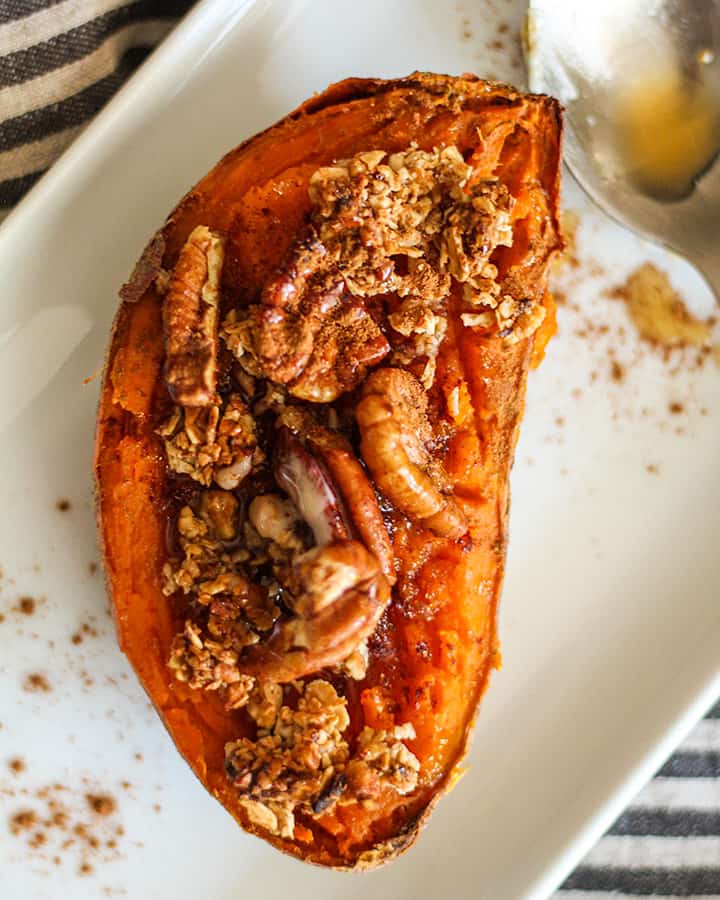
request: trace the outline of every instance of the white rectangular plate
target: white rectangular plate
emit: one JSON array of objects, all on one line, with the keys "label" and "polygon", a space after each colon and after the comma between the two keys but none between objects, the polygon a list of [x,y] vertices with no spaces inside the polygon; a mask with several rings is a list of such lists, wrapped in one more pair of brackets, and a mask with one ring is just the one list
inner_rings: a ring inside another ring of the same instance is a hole
[{"label": "white rectangular plate", "polygon": [[[673,368],[634,338],[622,305],[601,293],[649,257],[668,270],[695,309],[711,310],[709,292],[691,269],[606,221],[569,188],[565,202],[581,213],[580,251],[587,261],[584,278],[571,269],[565,276],[575,308],[560,308],[560,331],[542,368],[533,375],[513,483],[512,539],[501,619],[505,666],[494,678],[480,717],[465,779],[440,806],[415,847],[392,866],[362,878],[304,867],[241,832],[180,761],[114,642],[100,575],[88,569],[97,558],[92,501],[91,460],[98,381],[82,383],[101,366],[118,290],[148,237],[183,193],[226,151],[334,80],[350,75],[399,76],[416,69],[522,78],[516,35],[524,4],[456,3],[331,0],[229,3],[205,0],[0,229],[0,424],[2,611],[0,762],[19,754],[28,762],[24,774],[0,774],[0,823],[22,807],[48,808],[36,790],[59,781],[72,822],[92,821],[83,793],[106,789],[118,798],[118,810],[96,830],[105,838],[118,824],[117,848],[58,850],[64,836],[50,828],[46,847],[32,851],[21,836],[0,838],[3,896],[11,900],[121,896],[180,900],[262,898],[436,898],[451,892],[456,899],[545,897],[571,869],[718,691],[720,482],[719,373],[711,363],[701,370]],[[27,672],[45,672],[53,691],[27,694],[20,686]],[[46,598],[31,619],[11,609],[23,594]],[[610,379],[610,348],[628,371],[620,382]],[[77,644],[70,638],[84,622],[98,631]],[[95,871],[80,878],[77,870],[86,856]],[[582,333],[605,324],[611,329],[588,340]],[[65,513],[55,507],[61,497],[72,503]]]}]

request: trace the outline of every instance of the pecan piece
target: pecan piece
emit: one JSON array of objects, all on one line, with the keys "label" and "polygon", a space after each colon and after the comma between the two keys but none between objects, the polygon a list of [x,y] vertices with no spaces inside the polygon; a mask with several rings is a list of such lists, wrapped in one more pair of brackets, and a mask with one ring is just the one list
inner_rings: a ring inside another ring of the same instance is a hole
[{"label": "pecan piece", "polygon": [[264,681],[289,682],[338,663],[347,658],[361,641],[373,632],[390,599],[390,584],[381,571],[377,559],[360,543],[350,540],[314,548],[297,559],[290,579],[295,615],[278,623],[270,637],[244,649],[238,663],[239,671]]},{"label": "pecan piece", "polygon": [[[391,583],[395,581],[392,546],[374,489],[347,439],[337,432],[319,425],[312,415],[295,407],[289,407],[282,413],[275,463],[276,480],[294,500],[296,506],[306,509],[303,514],[314,533],[318,544],[327,543],[329,539],[340,540],[355,533],[370,551],[378,558],[383,572]],[[292,462],[289,450],[299,445],[301,451]],[[308,509],[317,511],[314,518],[309,515]],[[289,434],[291,440],[284,439],[282,434]],[[292,471],[283,471],[283,467]]]},{"label": "pecan piece", "polygon": [[390,350],[390,345],[374,321],[361,304],[348,304],[334,310],[329,314],[316,335],[312,352],[301,375],[290,384],[289,391],[295,396],[308,401],[322,403],[331,402],[360,383],[370,367],[380,362]]},{"label": "pecan piece", "polygon": [[286,427],[280,427],[277,438],[274,459],[274,470],[276,481],[286,492],[313,532],[317,544],[322,546],[334,540],[347,540],[350,536],[346,513],[334,485],[322,466],[303,446],[300,440]]},{"label": "pecan piece", "polygon": [[360,431],[362,456],[381,492],[411,519],[439,535],[456,539],[468,533],[468,525],[464,515],[452,496],[446,473],[441,463],[433,458],[428,449],[431,431],[426,415],[428,397],[420,384],[408,371],[387,367],[376,370],[365,382],[362,397],[355,412]]},{"label": "pecan piece", "polygon": [[221,237],[204,226],[198,226],[192,232],[181,250],[172,273],[163,309],[166,357],[165,377],[170,395],[179,405],[189,407],[205,406],[214,400],[216,385],[217,327],[220,277],[224,254],[224,243]]}]

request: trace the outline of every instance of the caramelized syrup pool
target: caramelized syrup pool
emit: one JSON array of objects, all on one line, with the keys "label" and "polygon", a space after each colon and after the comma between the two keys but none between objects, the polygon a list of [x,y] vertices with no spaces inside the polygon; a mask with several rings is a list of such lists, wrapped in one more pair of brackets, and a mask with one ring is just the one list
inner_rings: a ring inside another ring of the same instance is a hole
[{"label": "caramelized syrup pool", "polygon": [[679,200],[690,193],[698,176],[708,167],[720,150],[720,94],[711,88],[703,76],[704,64],[713,60],[698,56],[698,77],[687,77],[677,70],[660,68],[644,73],[629,83],[618,100],[617,117],[625,160],[634,183],[648,195],[661,200]]}]

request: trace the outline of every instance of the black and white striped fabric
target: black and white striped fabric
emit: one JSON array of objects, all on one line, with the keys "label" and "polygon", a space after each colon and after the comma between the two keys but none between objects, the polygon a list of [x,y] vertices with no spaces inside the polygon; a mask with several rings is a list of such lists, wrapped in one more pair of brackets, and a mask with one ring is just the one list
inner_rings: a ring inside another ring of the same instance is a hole
[{"label": "black and white striped fabric", "polygon": [[[193,3],[183,0],[0,0],[0,215],[16,204]],[[554,900],[615,900],[627,896],[666,897],[720,897],[720,702],[698,726],[564,884]]]},{"label": "black and white striped fabric", "polygon": [[192,4],[192,0],[138,0],[130,3],[118,0],[0,0],[0,214],[13,206],[72,141],[93,116],[111,97]]},{"label": "black and white striped fabric", "polygon": [[696,727],[566,881],[553,900],[621,900],[626,897],[687,897],[720,900],[720,701]]}]

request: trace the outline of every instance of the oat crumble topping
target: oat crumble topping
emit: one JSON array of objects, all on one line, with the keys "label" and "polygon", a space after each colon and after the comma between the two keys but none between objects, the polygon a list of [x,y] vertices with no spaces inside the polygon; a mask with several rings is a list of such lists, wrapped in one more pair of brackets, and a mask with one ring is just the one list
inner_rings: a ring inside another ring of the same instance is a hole
[{"label": "oat crumble topping", "polygon": [[[241,802],[253,823],[285,838],[293,837],[296,812],[319,816],[336,803],[360,802],[371,805],[388,788],[402,795],[411,792],[417,784],[419,762],[401,741],[415,738],[414,728],[409,723],[386,732],[365,728],[360,734],[356,751],[352,754],[344,733],[349,724],[346,702],[329,682],[318,679],[300,686],[296,710],[283,703],[284,692],[280,685],[260,684],[251,694],[246,710],[258,725],[257,740],[244,738],[226,745],[226,766],[229,776],[242,798]],[[352,783],[354,792],[346,791]]]},{"label": "oat crumble topping", "polygon": [[[500,244],[512,245],[511,211],[512,201],[506,189],[495,181],[471,182],[472,171],[455,146],[449,146],[428,152],[413,148],[389,155],[380,150],[359,154],[334,166],[319,168],[310,180],[309,192],[315,207],[313,218],[319,237],[350,291],[356,296],[370,296],[380,292],[396,291],[401,297],[417,295],[431,302],[442,300],[450,286],[449,276],[466,283],[479,274],[493,249]],[[427,264],[400,275],[392,258],[402,254]]]},{"label": "oat crumble topping", "polygon": [[359,801],[370,804],[377,799],[385,787],[390,787],[402,796],[409,793],[416,787],[420,766],[418,758],[409,751],[403,741],[415,738],[415,732],[411,723],[388,730],[378,730],[365,726],[358,738],[356,751],[347,766],[345,773],[348,787]]},{"label": "oat crumble topping", "polygon": [[[388,315],[389,324],[406,342],[392,355],[394,364],[424,358],[425,366],[421,379],[427,388],[432,384],[437,353],[445,332],[444,304],[453,278],[463,284],[463,296],[470,309],[489,312],[482,327],[492,328],[512,342],[533,332],[543,320],[544,307],[502,293],[490,256],[497,246],[511,246],[513,237],[511,215],[514,201],[504,186],[492,179],[474,180],[472,170],[454,145],[425,152],[412,145],[407,151],[389,154],[381,150],[365,152],[317,170],[310,179],[309,192],[313,207],[307,232],[298,241],[284,272],[265,287],[261,304],[229,313],[221,332],[226,344],[247,371],[288,385],[290,394],[316,402],[329,402],[361,382],[370,366],[379,363],[391,349],[374,319],[358,299],[394,293],[398,299]],[[398,262],[399,257],[407,261],[406,272]]]},{"label": "oat crumble topping", "polygon": [[189,408],[175,407],[167,420],[156,430],[164,439],[169,468],[178,473],[190,475],[193,479],[206,486],[214,482],[226,490],[234,489],[265,457],[257,444],[255,420],[239,395],[231,394],[223,405],[215,403],[199,408]]},{"label": "oat crumble topping", "polygon": [[280,613],[269,592],[246,577],[244,565],[248,557],[247,549],[226,550],[219,534],[230,533],[234,538],[235,518],[232,512],[218,520],[216,509],[232,510],[233,504],[226,504],[225,492],[210,492],[216,495],[200,507],[206,518],[197,515],[187,506],[180,511],[177,527],[184,560],[165,563],[163,591],[168,596],[179,590],[192,596],[199,618],[186,620],[183,630],[174,640],[168,664],[175,677],[195,689],[220,690],[228,708],[238,708],[244,705],[254,680],[241,672],[238,666],[239,656],[244,648],[255,643],[272,628]]},{"label": "oat crumble topping", "polygon": [[[510,293],[490,258],[497,247],[513,245],[513,197],[496,179],[477,179],[455,145],[423,152],[414,145],[401,152],[369,151],[318,169],[308,183],[312,207],[307,228],[256,305],[228,312],[218,334],[235,359],[230,375],[238,393],[217,393],[218,322],[224,238],[201,225],[191,233],[172,272],[162,271],[157,251],[141,272],[164,294],[167,387],[175,406],[156,432],[164,439],[168,468],[201,486],[179,511],[176,530],[178,551],[163,567],[163,593],[184,595],[187,610],[183,628],[173,641],[168,666],[177,680],[220,695],[228,710],[242,709],[257,727],[256,739],[244,738],[226,744],[226,770],[252,823],[284,838],[293,838],[296,814],[318,816],[339,804],[376,805],[387,790],[405,796],[417,787],[420,763],[404,742],[416,737],[411,723],[384,730],[366,727],[351,739],[346,698],[321,676],[305,683],[286,670],[249,674],[248,658],[258,650],[275,654],[278,634],[290,634],[287,653],[312,652],[319,642],[312,625],[329,613],[350,622],[341,647],[329,661],[319,650],[303,675],[318,673],[318,658],[334,680],[363,681],[368,671],[367,631],[358,633],[358,584],[367,594],[394,583],[392,542],[376,493],[411,520],[442,535],[461,536],[468,529],[444,467],[433,446],[433,431],[425,413],[440,348],[447,331],[448,300],[453,280],[460,283],[462,325],[515,342],[535,331],[544,318],[544,307]],[[375,472],[381,466],[398,482],[399,459],[405,454],[404,499]],[[362,384],[354,410],[328,404]],[[461,416],[459,388],[446,401],[451,419]],[[383,443],[385,456],[371,461],[366,442]],[[358,427],[362,457],[347,436]],[[267,457],[258,440],[272,434]],[[383,571],[373,569],[385,552],[389,561]],[[325,404],[312,412],[297,400]],[[371,423],[372,404],[380,411]]]},{"label": "oat crumble topping", "polygon": [[353,651],[337,668],[338,672],[355,681],[360,681],[364,679],[367,673],[369,661],[369,653],[367,640],[360,643]]}]

